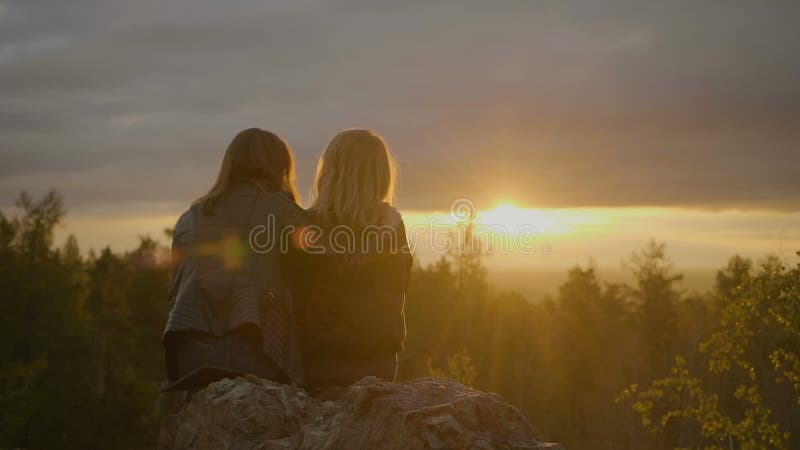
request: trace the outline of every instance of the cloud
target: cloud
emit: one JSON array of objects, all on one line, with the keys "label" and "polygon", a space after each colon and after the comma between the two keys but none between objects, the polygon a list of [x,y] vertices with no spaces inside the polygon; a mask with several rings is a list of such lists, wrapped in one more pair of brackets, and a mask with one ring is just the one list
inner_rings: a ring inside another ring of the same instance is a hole
[{"label": "cloud", "polygon": [[335,131],[350,126],[372,127],[386,136],[401,164],[400,204],[407,208],[445,208],[453,197],[472,196],[483,205],[509,198],[530,206],[675,205],[683,206],[800,209],[800,185],[792,180],[800,168],[800,63],[796,61],[800,32],[792,20],[800,10],[793,2],[660,3],[510,2],[329,2],[305,1],[280,3],[33,1],[8,3],[0,20],[0,95],[4,100],[0,119],[0,204],[8,204],[18,191],[45,183],[61,188],[71,204],[186,202],[208,186],[227,142],[238,129],[255,126],[272,129],[287,138],[297,153],[301,185],[309,185],[315,158]]}]

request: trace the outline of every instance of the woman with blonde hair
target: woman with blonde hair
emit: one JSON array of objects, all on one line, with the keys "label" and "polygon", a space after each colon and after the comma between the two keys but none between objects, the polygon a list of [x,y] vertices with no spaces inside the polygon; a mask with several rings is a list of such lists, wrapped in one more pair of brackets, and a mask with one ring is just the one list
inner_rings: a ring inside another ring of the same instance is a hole
[{"label": "woman with blonde hair", "polygon": [[397,367],[397,354],[402,348],[405,332],[403,307],[411,262],[402,217],[391,205],[395,183],[396,166],[387,145],[380,136],[369,130],[354,129],[341,132],[331,140],[319,161],[314,190],[314,202],[310,211],[324,231],[328,252],[298,290],[303,305],[301,317],[302,343],[306,385],[310,392],[326,392],[327,387],[346,386],[368,375],[394,380]]},{"label": "woman with blonde hair", "polygon": [[296,203],[294,158],[288,145],[274,133],[251,127],[237,134],[228,147],[216,180],[209,192],[197,200],[179,219],[172,234],[173,271],[169,295],[170,311],[163,337],[168,384],[162,391],[192,391],[220,378],[250,373],[279,382],[300,381],[301,371],[292,294],[293,274],[290,268],[290,258],[281,245],[256,250],[252,241],[252,230],[266,227],[271,234],[290,226],[300,228],[308,222],[307,215]]}]

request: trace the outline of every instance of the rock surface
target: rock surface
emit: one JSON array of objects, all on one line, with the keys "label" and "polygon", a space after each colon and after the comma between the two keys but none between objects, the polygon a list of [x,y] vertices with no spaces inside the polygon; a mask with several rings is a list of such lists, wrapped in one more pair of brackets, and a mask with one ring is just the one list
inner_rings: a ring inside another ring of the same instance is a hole
[{"label": "rock surface", "polygon": [[302,389],[273,383],[256,377],[247,376],[232,380],[221,380],[196,393],[180,412],[165,419],[159,441],[160,449],[268,450],[279,449],[398,449],[539,449],[564,450],[560,445],[544,443],[541,436],[517,409],[502,400],[499,396],[467,388],[457,382],[432,378],[424,378],[402,383],[388,383],[373,377],[367,377],[353,385],[338,401],[322,401],[308,396]]}]

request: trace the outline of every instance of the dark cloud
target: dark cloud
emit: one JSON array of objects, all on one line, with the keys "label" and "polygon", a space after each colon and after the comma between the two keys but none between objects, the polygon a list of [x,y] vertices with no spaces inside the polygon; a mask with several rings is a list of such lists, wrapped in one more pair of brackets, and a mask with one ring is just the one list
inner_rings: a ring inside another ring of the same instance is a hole
[{"label": "dark cloud", "polygon": [[252,125],[273,129],[287,138],[298,153],[301,185],[309,185],[315,157],[335,131],[350,126],[372,127],[386,136],[401,162],[400,204],[407,208],[445,208],[454,197],[469,196],[486,205],[505,197],[535,206],[642,205],[800,209],[800,98],[800,64],[794,56],[800,45],[799,8],[795,2],[437,2],[297,1],[293,2],[83,1],[0,1],[0,168],[1,204],[8,204],[18,190],[55,186],[63,190],[72,204],[185,202],[207,187],[229,138],[238,130]]}]

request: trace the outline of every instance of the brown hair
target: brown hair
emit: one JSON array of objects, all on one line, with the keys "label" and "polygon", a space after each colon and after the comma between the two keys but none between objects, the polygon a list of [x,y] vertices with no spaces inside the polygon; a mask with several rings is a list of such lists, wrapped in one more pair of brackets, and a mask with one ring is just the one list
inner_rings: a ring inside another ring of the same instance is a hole
[{"label": "brown hair", "polygon": [[282,139],[272,132],[256,128],[250,128],[240,132],[233,138],[226,151],[215,183],[207,194],[197,199],[193,204],[202,204],[202,209],[205,214],[213,214],[214,207],[221,195],[234,185],[246,181],[253,183],[260,189],[267,191],[280,191],[288,193],[295,202],[298,197],[295,185],[295,167],[293,154],[288,144]]}]

